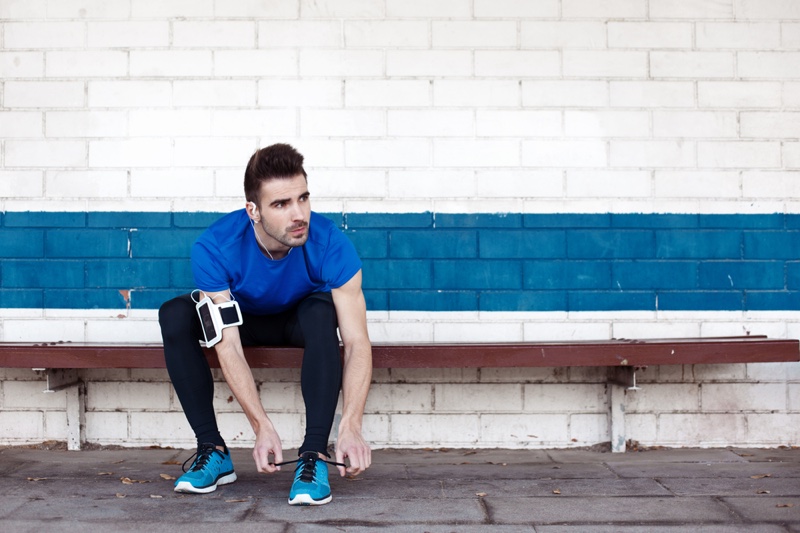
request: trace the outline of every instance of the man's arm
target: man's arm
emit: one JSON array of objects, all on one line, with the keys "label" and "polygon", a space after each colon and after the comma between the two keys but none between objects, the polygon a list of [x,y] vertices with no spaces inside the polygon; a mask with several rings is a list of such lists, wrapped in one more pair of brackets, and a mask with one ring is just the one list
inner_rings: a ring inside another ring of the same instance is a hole
[{"label": "man's arm", "polygon": [[348,472],[356,476],[371,465],[371,449],[362,436],[362,424],[363,414],[372,376],[372,352],[367,327],[365,301],[361,285],[362,275],[360,270],[349,281],[339,288],[331,290],[336,310],[340,333],[344,346],[343,399],[343,411],[338,433],[336,449],[336,462],[343,462],[346,456],[350,461],[350,468],[338,467],[342,477]]},{"label": "man's arm", "polygon": [[[222,330],[222,340],[216,344],[215,348],[225,380],[242,408],[255,433],[256,439],[253,455],[258,471],[270,473],[281,468],[270,465],[268,457],[270,453],[274,455],[274,463],[279,463],[283,461],[281,444],[280,439],[265,411],[261,402],[250,367],[245,359],[238,327],[229,327]],[[230,300],[231,296],[229,291],[222,292],[206,292],[205,294],[217,303]]]}]

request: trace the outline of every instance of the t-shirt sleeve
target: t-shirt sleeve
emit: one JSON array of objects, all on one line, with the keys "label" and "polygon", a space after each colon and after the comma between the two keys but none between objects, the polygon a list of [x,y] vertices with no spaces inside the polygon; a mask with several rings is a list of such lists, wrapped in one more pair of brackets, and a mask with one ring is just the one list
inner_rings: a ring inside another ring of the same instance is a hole
[{"label": "t-shirt sleeve", "polygon": [[338,288],[346,283],[361,269],[362,265],[361,261],[352,242],[347,236],[334,226],[330,231],[330,238],[322,268],[322,276],[324,281],[332,288]]},{"label": "t-shirt sleeve", "polygon": [[217,292],[229,289],[230,285],[229,277],[219,260],[220,253],[218,248],[205,234],[193,244],[191,255],[191,262],[193,275],[196,287],[202,291]]}]

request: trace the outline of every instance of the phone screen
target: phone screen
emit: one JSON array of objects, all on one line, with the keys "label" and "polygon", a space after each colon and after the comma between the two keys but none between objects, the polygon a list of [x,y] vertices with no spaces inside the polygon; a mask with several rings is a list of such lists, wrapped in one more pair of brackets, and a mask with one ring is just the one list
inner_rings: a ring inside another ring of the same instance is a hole
[{"label": "phone screen", "polygon": [[205,303],[207,304],[200,305],[198,309],[199,313],[201,319],[205,337],[207,342],[217,336],[216,332],[209,308],[209,304]]}]

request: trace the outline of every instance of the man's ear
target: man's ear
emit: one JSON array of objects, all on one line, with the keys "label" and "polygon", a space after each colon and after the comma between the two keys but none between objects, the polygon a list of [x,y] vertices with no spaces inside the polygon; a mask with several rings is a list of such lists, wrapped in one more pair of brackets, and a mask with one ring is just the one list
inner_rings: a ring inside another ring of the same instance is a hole
[{"label": "man's ear", "polygon": [[255,202],[246,202],[246,210],[249,216],[254,222],[258,222],[260,217],[259,217],[257,208]]}]

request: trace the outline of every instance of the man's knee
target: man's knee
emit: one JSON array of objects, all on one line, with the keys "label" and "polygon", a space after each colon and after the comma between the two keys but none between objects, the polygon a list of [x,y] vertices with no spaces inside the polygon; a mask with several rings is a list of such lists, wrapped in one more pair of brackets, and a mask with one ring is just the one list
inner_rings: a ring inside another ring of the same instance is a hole
[{"label": "man's knee", "polygon": [[329,293],[314,293],[302,301],[298,308],[298,318],[305,323],[306,321],[321,327],[327,326],[335,330],[337,326],[336,311],[331,294]]},{"label": "man's knee", "polygon": [[162,331],[162,335],[165,339],[171,336],[179,336],[187,334],[191,332],[196,316],[196,311],[192,302],[183,297],[177,297],[162,304],[159,310],[158,317],[160,326]]}]

